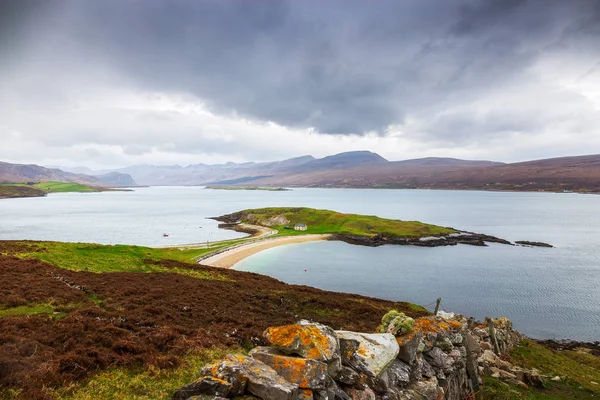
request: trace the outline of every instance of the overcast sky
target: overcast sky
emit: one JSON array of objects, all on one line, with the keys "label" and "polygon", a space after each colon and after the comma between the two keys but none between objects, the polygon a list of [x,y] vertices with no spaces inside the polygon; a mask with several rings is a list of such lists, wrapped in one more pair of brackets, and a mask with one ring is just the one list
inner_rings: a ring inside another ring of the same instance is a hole
[{"label": "overcast sky", "polygon": [[136,164],[180,164],[275,160],[308,154],[319,156],[353,150],[372,150],[391,160],[435,156],[512,161],[570,155],[600,153],[600,0],[328,0],[0,0],[0,157],[2,161],[72,166],[115,167]]}]

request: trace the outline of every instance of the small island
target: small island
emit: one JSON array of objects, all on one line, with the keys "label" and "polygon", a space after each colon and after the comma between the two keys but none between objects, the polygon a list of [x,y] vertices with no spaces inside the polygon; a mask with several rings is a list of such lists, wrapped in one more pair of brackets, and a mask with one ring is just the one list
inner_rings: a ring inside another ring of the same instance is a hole
[{"label": "small island", "polygon": [[117,189],[101,187],[97,187],[88,185],[70,182],[45,181],[41,182],[13,183],[4,183],[0,184],[0,199],[7,198],[38,197],[46,196],[49,193],[85,193],[111,191],[131,191],[127,189]]},{"label": "small island", "polygon": [[513,244],[507,240],[488,235],[462,231],[452,228],[423,223],[418,221],[406,221],[389,219],[365,215],[339,213],[334,211],[309,208],[288,207],[286,208],[265,208],[245,210],[213,218],[221,223],[220,228],[252,234],[250,238],[208,254],[198,259],[201,264],[229,268],[248,256],[269,248],[288,244],[312,241],[329,240],[343,241],[351,244],[375,247],[388,244],[428,247],[450,246],[460,244],[484,246],[488,243]]},{"label": "small island", "polygon": [[266,187],[244,186],[229,186],[215,185],[205,186],[205,189],[224,190],[235,190],[258,191],[291,191],[291,189],[284,188],[280,187]]}]

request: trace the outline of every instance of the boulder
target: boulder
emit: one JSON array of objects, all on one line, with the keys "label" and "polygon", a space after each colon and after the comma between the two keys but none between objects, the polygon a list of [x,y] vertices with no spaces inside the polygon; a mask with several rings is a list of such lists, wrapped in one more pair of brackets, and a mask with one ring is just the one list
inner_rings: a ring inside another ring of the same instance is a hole
[{"label": "boulder", "polygon": [[445,353],[438,347],[434,347],[433,349],[425,353],[424,354],[425,360],[436,370],[445,370],[450,368],[453,364],[452,358]]},{"label": "boulder", "polygon": [[314,391],[313,394],[315,400],[352,400],[337,384],[331,377],[328,377],[326,386],[326,390]]},{"label": "boulder", "polygon": [[466,333],[466,345],[469,349],[472,355],[473,354],[476,358],[482,351],[480,344],[481,343],[470,334]]},{"label": "boulder", "polygon": [[321,324],[308,322],[303,320],[297,324],[268,328],[263,335],[270,344],[285,353],[298,355],[307,358],[323,361],[327,363],[340,359],[339,342],[335,332],[331,328]]},{"label": "boulder", "polygon": [[448,338],[453,345],[461,345],[463,341],[463,337],[460,333],[456,332],[451,332],[450,334],[449,332]]},{"label": "boulder", "polygon": [[426,380],[417,381],[408,388],[399,392],[399,398],[403,400],[439,400],[443,398],[444,394],[443,389],[438,386],[437,378],[433,377]]},{"label": "boulder", "polygon": [[422,337],[422,331],[412,331],[411,333],[401,336],[395,338],[399,346],[399,350],[398,359],[410,365],[411,365],[416,361],[417,354]]},{"label": "boulder", "polygon": [[341,359],[343,365],[351,365],[353,357],[358,349],[360,344],[359,340],[339,338],[340,349]]},{"label": "boulder", "polygon": [[359,373],[347,366],[342,366],[342,367],[335,379],[336,381],[345,385],[359,389],[363,389],[367,380],[367,376]]},{"label": "boulder", "polygon": [[325,389],[327,373],[327,364],[317,360],[286,356],[279,353],[279,351],[273,348],[263,347],[259,347],[252,350],[250,354],[252,357],[261,361],[272,368],[281,376],[288,381],[297,385],[303,389]]},{"label": "boulder", "polygon": [[351,400],[373,400],[377,399],[375,393],[369,388],[367,388],[362,390],[356,389],[350,389],[346,392],[350,397]]},{"label": "boulder", "polygon": [[411,367],[407,364],[399,360],[394,360],[387,369],[386,373],[388,377],[390,386],[395,387],[401,387],[405,386],[409,383],[410,379],[411,371]]},{"label": "boulder", "polygon": [[179,389],[172,397],[173,400],[186,400],[191,397],[199,395],[205,395],[218,396],[226,397],[231,392],[232,386],[229,382],[209,376],[205,376],[200,378],[193,382]]},{"label": "boulder", "polygon": [[289,382],[284,379],[273,369],[259,360],[249,357],[241,355],[227,355],[224,359],[205,367],[201,370],[201,374],[206,375],[210,375],[228,382],[233,386],[229,396],[241,396],[246,391],[260,398],[275,400],[295,400],[298,395],[298,385]]},{"label": "boulder", "polygon": [[336,331],[337,336],[341,339],[349,339],[359,341],[359,347],[356,351],[355,356],[360,362],[361,365],[356,368],[362,371],[373,377],[378,376],[397,356],[399,352],[399,346],[395,337],[391,334],[371,334],[343,331]]}]

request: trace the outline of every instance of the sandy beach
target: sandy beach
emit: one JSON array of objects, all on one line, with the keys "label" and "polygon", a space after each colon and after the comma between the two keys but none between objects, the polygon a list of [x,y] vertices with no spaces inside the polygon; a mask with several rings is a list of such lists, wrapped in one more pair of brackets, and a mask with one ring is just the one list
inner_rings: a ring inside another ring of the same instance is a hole
[{"label": "sandy beach", "polygon": [[199,261],[200,264],[224,268],[230,268],[238,262],[245,258],[264,250],[275,247],[289,244],[323,240],[327,240],[331,235],[323,234],[291,236],[267,239],[240,245],[238,246]]}]

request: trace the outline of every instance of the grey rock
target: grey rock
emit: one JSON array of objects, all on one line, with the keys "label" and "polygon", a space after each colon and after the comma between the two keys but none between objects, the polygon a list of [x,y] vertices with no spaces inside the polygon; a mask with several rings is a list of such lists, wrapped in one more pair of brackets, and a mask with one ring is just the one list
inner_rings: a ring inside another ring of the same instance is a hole
[{"label": "grey rock", "polygon": [[195,381],[179,389],[172,397],[173,400],[186,400],[191,397],[199,395],[226,396],[232,391],[232,385],[228,382],[209,376],[205,377],[202,377]]},{"label": "grey rock", "polygon": [[367,380],[365,375],[357,372],[351,368],[344,365],[335,378],[336,381],[345,385],[359,389],[363,389]]},{"label": "grey rock", "polygon": [[446,352],[449,352],[453,349],[453,345],[449,338],[445,338],[443,339],[439,339],[434,343],[434,347],[440,348],[441,349]]},{"label": "grey rock", "polygon": [[422,337],[422,331],[414,331],[410,333],[401,337],[398,337],[397,340],[399,347],[398,359],[410,365],[411,365],[416,361],[417,354]]},{"label": "grey rock", "polygon": [[342,364],[347,366],[351,364],[354,356],[359,347],[360,343],[358,340],[352,339],[339,338],[341,358]]},{"label": "grey rock", "polygon": [[432,366],[425,360],[423,360],[422,363],[422,376],[429,378],[434,377],[436,374]]},{"label": "grey rock", "polygon": [[399,387],[406,386],[410,381],[411,370],[411,366],[399,360],[394,360],[391,364],[386,371],[389,381],[390,386],[395,387]]},{"label": "grey rock", "polygon": [[376,396],[374,392],[369,388],[365,388],[367,389],[360,390],[356,389],[352,389],[348,390],[348,393],[347,393],[352,400],[376,400]]},{"label": "grey rock", "polygon": [[317,360],[286,356],[279,353],[277,349],[265,347],[259,347],[252,350],[250,354],[252,357],[261,361],[275,370],[278,374],[289,382],[296,384],[301,388],[314,390],[325,389],[327,374],[327,364]]},{"label": "grey rock", "polygon": [[354,356],[361,360],[361,371],[365,367],[365,372],[372,376],[378,376],[397,356],[399,352],[399,346],[394,336],[390,334],[370,334],[345,331],[336,331],[337,336],[341,339],[349,339],[359,341],[359,347]]},{"label": "grey rock", "polygon": [[246,391],[256,396],[264,399],[279,400],[295,400],[298,395],[298,385],[288,382],[279,375],[271,367],[256,359],[241,355],[228,355],[222,360],[212,364],[202,369],[202,374],[212,374],[213,377],[222,379],[232,384],[232,389],[229,396],[237,396],[242,395]]},{"label": "grey rock", "polygon": [[453,332],[448,335],[448,338],[453,345],[461,345],[463,341],[463,337],[460,333],[456,332]]},{"label": "grey rock", "polygon": [[433,349],[428,352],[424,353],[425,360],[436,370],[445,370],[451,367],[453,363],[452,359],[438,347],[434,347]]}]

